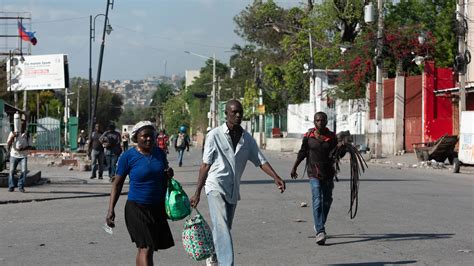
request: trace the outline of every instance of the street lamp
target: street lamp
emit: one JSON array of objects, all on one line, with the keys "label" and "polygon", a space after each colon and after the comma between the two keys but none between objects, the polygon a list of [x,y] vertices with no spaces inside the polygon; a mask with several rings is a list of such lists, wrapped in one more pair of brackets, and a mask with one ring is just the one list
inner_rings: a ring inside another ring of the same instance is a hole
[{"label": "street lamp", "polygon": [[[95,120],[95,116],[97,105],[97,101],[99,94],[100,79],[104,49],[105,37],[106,33],[110,34],[113,29],[110,24],[108,19],[109,5],[113,9],[114,0],[107,0],[106,10],[106,14],[97,14],[93,20],[91,15],[90,18],[90,23],[89,60],[89,119],[88,123],[89,131],[89,140],[91,140],[93,128],[92,124],[96,122]],[[97,75],[96,86],[96,90],[93,107],[92,106],[92,70],[91,66],[92,62],[92,40],[96,41],[95,40],[95,21],[98,16],[103,16],[105,17],[102,37],[102,41],[100,50],[98,70]]]},{"label": "street lamp", "polygon": [[211,114],[210,121],[210,125],[213,129],[217,126],[216,103],[216,58],[214,53],[212,57],[210,57],[198,54],[188,51],[183,51],[188,54],[189,54],[206,59],[212,59],[213,65],[213,80],[212,84],[211,103],[210,110]]}]

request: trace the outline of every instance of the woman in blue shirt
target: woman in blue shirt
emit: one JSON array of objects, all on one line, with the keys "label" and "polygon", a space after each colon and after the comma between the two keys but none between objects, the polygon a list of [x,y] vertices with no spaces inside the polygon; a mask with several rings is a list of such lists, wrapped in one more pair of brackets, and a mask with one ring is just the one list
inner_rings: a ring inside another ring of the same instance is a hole
[{"label": "woman in blue shirt", "polygon": [[113,182],[110,196],[108,212],[106,219],[107,226],[114,227],[115,214],[114,209],[120,195],[127,174],[130,177],[128,197],[125,207],[125,222],[132,241],[136,244],[138,250],[136,258],[136,265],[153,265],[153,252],[159,249],[166,249],[174,246],[174,241],[167,220],[165,209],[165,197],[167,186],[167,179],[173,177],[173,170],[169,167],[165,152],[159,148],[155,146],[156,130],[152,123],[148,121],[141,121],[134,126],[131,135],[131,140],[137,143],[136,148],[130,149],[122,154],[118,161],[118,167]]}]

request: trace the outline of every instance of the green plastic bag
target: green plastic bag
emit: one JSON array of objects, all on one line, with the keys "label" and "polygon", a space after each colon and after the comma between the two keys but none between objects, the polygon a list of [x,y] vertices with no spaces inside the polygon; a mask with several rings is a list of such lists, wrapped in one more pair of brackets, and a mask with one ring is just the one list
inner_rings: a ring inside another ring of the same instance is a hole
[{"label": "green plastic bag", "polygon": [[177,181],[172,178],[168,180],[168,185],[165,200],[165,206],[166,212],[168,219],[173,221],[177,221],[182,219],[189,215],[191,212],[190,202],[188,196],[182,188],[181,184]]}]

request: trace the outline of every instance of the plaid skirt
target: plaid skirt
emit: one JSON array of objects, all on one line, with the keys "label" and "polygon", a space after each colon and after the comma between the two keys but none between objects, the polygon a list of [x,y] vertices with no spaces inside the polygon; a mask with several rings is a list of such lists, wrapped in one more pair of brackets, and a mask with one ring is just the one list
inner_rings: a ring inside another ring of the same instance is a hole
[{"label": "plaid skirt", "polygon": [[125,222],[132,241],[136,244],[137,248],[150,248],[156,251],[160,249],[167,249],[175,245],[172,234],[169,227],[165,210],[164,204],[150,205],[144,205],[131,201],[127,201],[125,207]]}]

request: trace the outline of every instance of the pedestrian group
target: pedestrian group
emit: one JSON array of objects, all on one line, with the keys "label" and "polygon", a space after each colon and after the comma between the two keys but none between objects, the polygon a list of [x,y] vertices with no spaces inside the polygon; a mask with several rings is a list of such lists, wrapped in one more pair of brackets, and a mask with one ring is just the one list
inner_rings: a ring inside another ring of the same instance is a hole
[{"label": "pedestrian group", "polygon": [[[181,126],[177,134],[169,138],[165,130],[157,131],[151,121],[139,121],[129,134],[125,128],[122,134],[115,130],[115,124],[110,123],[104,133],[100,127],[97,123],[88,141],[83,129],[78,138],[78,149],[82,152],[87,141],[92,168],[91,179],[102,179],[105,165],[112,185],[106,219],[107,226],[115,227],[115,207],[121,193],[126,177],[130,179],[128,196],[125,206],[125,223],[132,241],[137,246],[136,265],[153,265],[153,252],[174,246],[173,236],[169,227],[165,210],[165,197],[168,181],[175,175],[166,158],[170,141],[178,154],[178,167],[183,165],[184,150],[189,151],[190,139],[185,126]],[[225,108],[226,122],[214,129],[208,128],[203,146],[202,159],[197,179],[196,190],[189,200],[191,207],[196,208],[200,202],[202,190],[207,195],[215,253],[206,260],[206,265],[234,265],[234,254],[231,230],[240,195],[240,182],[248,160],[273,179],[278,190],[282,193],[286,190],[285,182],[275,171],[262,153],[253,137],[240,126],[243,118],[243,106],[238,100],[229,100]],[[297,169],[300,163],[306,159],[306,169],[312,194],[312,210],[317,244],[324,245],[327,238],[325,225],[333,199],[332,195],[336,171],[331,154],[341,144],[334,133],[327,128],[327,115],[321,111],[314,115],[314,126],[305,134],[290,175],[294,179],[298,178]],[[22,123],[20,128],[10,132],[7,142],[10,152],[10,169],[8,181],[8,191],[13,192],[16,186],[23,193],[27,171],[27,151],[30,146],[26,123]],[[18,164],[22,168],[16,185],[14,177]],[[137,145],[129,149],[130,140]]]},{"label": "pedestrian group", "polygon": [[[189,151],[190,139],[186,132],[186,126],[180,127],[178,133],[169,140],[164,130],[158,133],[151,121],[141,121],[133,127],[129,138],[138,145],[123,152],[118,160],[117,169],[109,167],[109,176],[113,180],[106,220],[106,224],[111,227],[115,226],[115,207],[121,193],[125,178],[129,175],[130,185],[127,201],[125,205],[125,223],[132,241],[137,246],[136,265],[153,265],[153,255],[156,251],[174,246],[174,241],[167,220],[165,209],[165,197],[168,181],[174,174],[167,160],[168,142],[172,142],[178,154],[178,166],[182,167],[184,151]],[[196,208],[200,202],[202,190],[206,193],[209,209],[215,254],[205,260],[207,265],[233,265],[235,260],[231,230],[234,217],[240,197],[240,181],[248,160],[272,178],[279,192],[283,193],[286,189],[285,182],[275,171],[262,153],[253,137],[240,126],[243,116],[243,106],[238,100],[229,100],[225,106],[226,123],[207,132],[195,192],[190,198],[191,207]],[[314,115],[314,126],[304,136],[295,162],[290,174],[292,178],[297,178],[297,167],[306,158],[307,170],[312,196],[312,207],[317,245],[324,245],[327,237],[325,225],[332,201],[333,179],[336,173],[330,153],[338,144],[336,135],[327,128],[327,115],[321,111]],[[103,150],[101,138],[107,133],[101,133],[98,124],[92,136],[92,162],[98,162],[99,178],[103,177],[99,158]],[[111,151],[105,155],[111,157],[107,160],[113,163],[117,152]],[[92,178],[96,177],[97,168],[94,163]],[[115,129],[109,126],[109,132]]]}]

